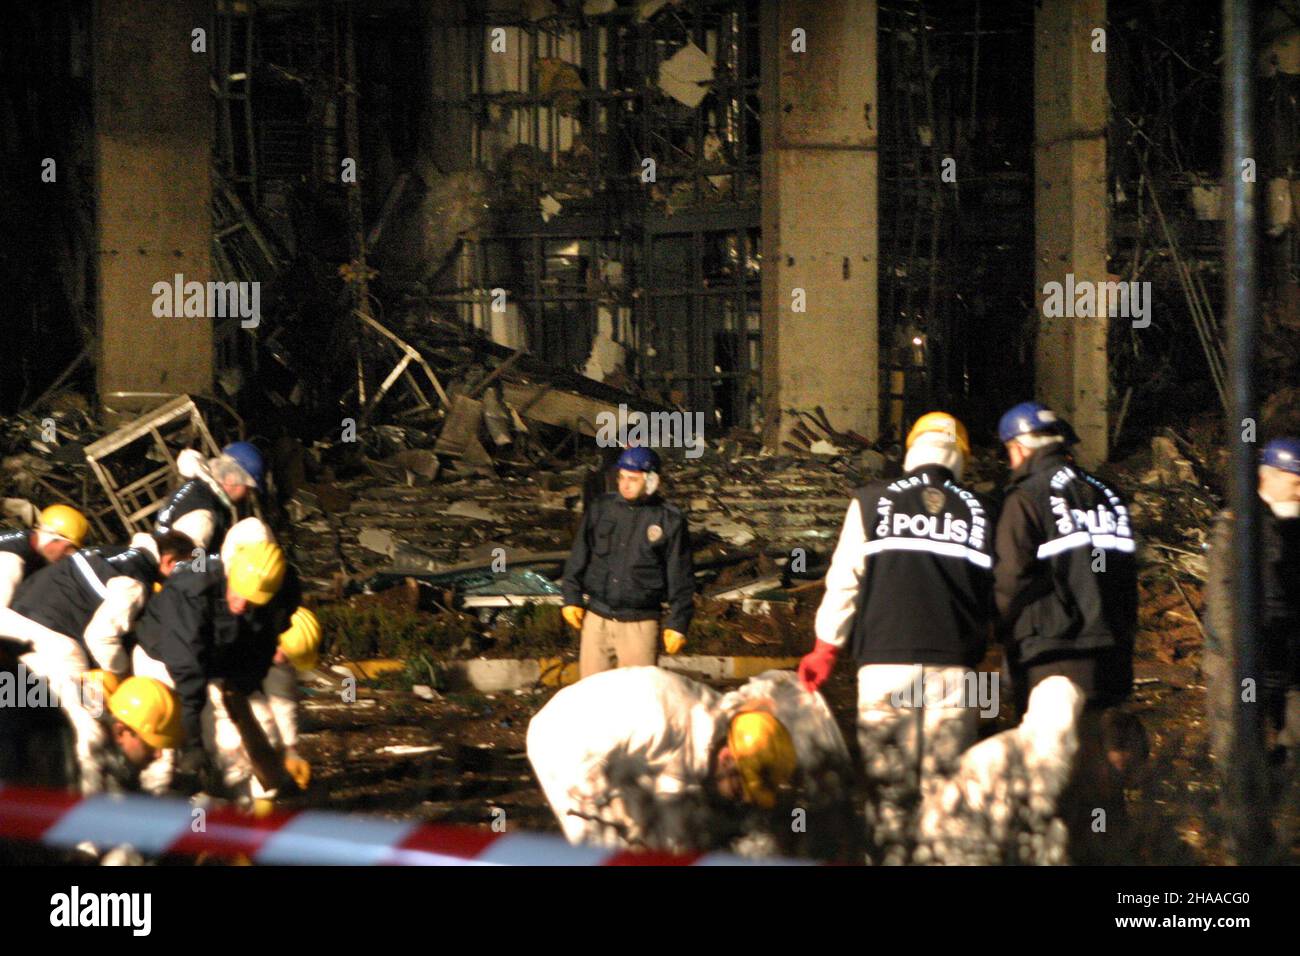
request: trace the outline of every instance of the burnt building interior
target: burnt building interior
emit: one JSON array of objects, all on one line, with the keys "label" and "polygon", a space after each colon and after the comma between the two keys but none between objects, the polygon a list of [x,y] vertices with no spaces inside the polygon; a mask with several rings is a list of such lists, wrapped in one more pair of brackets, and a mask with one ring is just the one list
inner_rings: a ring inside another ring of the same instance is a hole
[{"label": "burnt building interior", "polygon": [[[821,405],[836,428],[896,440],[926,407],[948,407],[982,431],[1016,397],[1046,395],[1073,414],[1094,460],[1223,392],[1218,233],[1214,16],[1187,17],[1180,4],[1065,5],[1056,24],[1051,5],[963,3],[854,4],[822,13],[756,3],[562,4],[246,3],[174,9],[175,24],[157,20],[159,54],[180,22],[206,24],[211,47],[161,85],[157,73],[126,68],[153,48],[135,33],[134,4],[97,9],[137,38],[121,47],[91,28],[91,4],[56,3],[23,12],[6,37],[6,151],[15,166],[54,162],[53,190],[10,190],[5,217],[36,253],[6,256],[11,330],[23,361],[5,370],[4,406],[15,412],[70,378],[124,411],[140,404],[134,393],[208,392],[259,417],[332,430],[343,413],[364,408],[386,373],[357,324],[358,311],[394,330],[444,328],[705,416],[712,435],[745,428],[778,450],[803,409]],[[1277,9],[1272,71],[1261,77],[1261,182],[1269,183],[1269,329],[1294,330],[1294,261],[1288,174],[1295,147],[1286,11]],[[161,255],[198,280],[261,281],[264,327],[140,321],[116,301],[115,260],[126,284]],[[1067,273],[1153,282],[1154,330],[1050,327],[1039,319],[1039,286]],[[856,65],[855,82],[796,68],[794,29],[813,30]],[[1104,58],[1047,46],[1042,36],[1076,34],[1073,19],[1109,23]],[[142,172],[114,207],[108,177],[115,161]],[[158,226],[209,208],[212,237]],[[1283,347],[1266,350],[1276,381],[1293,372]],[[169,149],[144,160],[123,143]],[[93,82],[96,69],[118,78],[111,90]],[[118,316],[133,331],[111,335]]]},{"label": "burnt building interior", "polygon": [[[963,420],[983,458],[971,476],[991,489],[1004,479],[995,426],[1008,406],[1038,398],[1069,419],[1080,438],[1079,459],[1133,489],[1153,561],[1142,580],[1144,707],[1164,722],[1142,795],[1165,815],[1125,851],[1152,862],[1219,862],[1210,803],[1186,783],[1210,774],[1197,714],[1205,537],[1228,486],[1223,423],[1230,415],[1221,21],[1218,6],[1183,0],[297,0],[54,0],[13,6],[0,37],[0,278],[8,360],[0,365],[0,444],[6,500],[69,501],[85,509],[100,541],[139,531],[172,474],[172,425],[200,422],[183,442],[249,439],[267,452],[275,481],[261,505],[337,626],[360,634],[334,645],[340,658],[400,658],[407,683],[438,687],[445,663],[528,643],[527,627],[490,619],[501,593],[548,598],[578,511],[613,461],[596,442],[598,415],[626,407],[701,416],[709,450],[667,468],[699,539],[713,594],[738,602],[699,642],[776,658],[806,651],[809,606],[779,555],[810,549],[809,581],[825,570],[848,491],[868,477],[898,473],[903,437],[922,413],[941,408]],[[1259,3],[1254,56],[1260,268],[1254,389],[1261,403],[1260,440],[1300,428],[1300,4]],[[312,731],[334,809],[394,809],[481,826],[484,792],[543,829],[545,805],[511,790],[490,738],[457,749],[458,765],[413,757],[404,784],[341,757],[348,734],[322,715]],[[1083,282],[1148,288],[1144,313],[1051,314],[1046,288]],[[191,282],[256,287],[256,315],[188,312]],[[501,545],[542,574],[496,589],[459,575]],[[521,747],[525,700],[490,704],[499,747]],[[413,724],[396,717],[379,742],[420,745]],[[743,586],[775,576],[786,597],[757,600]],[[564,627],[529,619],[549,654]],[[475,709],[437,716],[458,727]]]}]

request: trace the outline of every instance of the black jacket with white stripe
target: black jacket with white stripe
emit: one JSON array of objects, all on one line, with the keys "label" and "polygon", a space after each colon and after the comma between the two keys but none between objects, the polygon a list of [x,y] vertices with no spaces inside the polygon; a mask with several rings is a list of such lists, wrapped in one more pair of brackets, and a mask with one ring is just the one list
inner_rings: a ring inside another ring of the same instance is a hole
[{"label": "black jacket with white stripe", "polygon": [[1135,543],[1126,504],[1114,490],[1078,466],[1060,444],[1038,449],[1013,473],[997,526],[995,588],[1000,636],[1021,667],[1062,658],[1117,652],[1129,670],[1137,615]]},{"label": "black jacket with white stripe", "polygon": [[23,563],[25,576],[47,565],[45,559],[33,545],[32,540],[34,532],[25,529],[0,532],[0,552],[15,554]]},{"label": "black jacket with white stripe", "polygon": [[[938,465],[925,465],[892,482],[878,481],[856,491],[827,580],[828,593],[818,617],[818,638],[834,644],[846,637],[858,664],[920,664],[974,667],[984,655],[992,612],[992,515],[984,498],[958,483],[950,470]],[[854,511],[861,515],[861,528],[851,527]],[[853,608],[850,624],[848,598]]]},{"label": "black jacket with white stripe", "polygon": [[[193,539],[196,546],[219,554],[225,537],[235,519],[234,513],[202,478],[192,478],[174,492],[164,507],[157,513],[156,530],[160,533],[176,530],[186,534]],[[196,511],[203,511],[211,515],[212,527],[210,536],[205,540],[196,540],[196,533],[182,519]]]},{"label": "black jacket with white stripe", "polygon": [[226,598],[228,583],[225,569],[217,555],[208,555],[202,565],[191,562],[178,564],[158,594],[149,602],[137,625],[136,636],[140,647],[151,657],[165,664],[181,702],[183,726],[187,740],[200,740],[200,717],[207,698],[207,682],[220,679],[232,688],[245,694],[257,691],[272,665],[280,633],[285,630],[302,597],[301,582],[292,566],[287,569],[285,581],[269,604],[249,607],[241,616],[231,614]]},{"label": "black jacket with white stripe", "polygon": [[43,568],[26,578],[16,593],[12,606],[14,611],[56,632],[70,637],[84,644],[84,632],[101,605],[112,594],[107,583],[118,577],[129,578],[137,582],[149,593],[158,573],[158,566],[152,555],[140,549],[123,546],[82,549],[68,558]]}]

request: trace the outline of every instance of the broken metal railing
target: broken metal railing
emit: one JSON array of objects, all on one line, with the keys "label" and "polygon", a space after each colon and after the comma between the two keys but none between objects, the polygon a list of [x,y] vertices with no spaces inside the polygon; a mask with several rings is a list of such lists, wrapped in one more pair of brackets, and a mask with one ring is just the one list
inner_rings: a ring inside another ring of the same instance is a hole
[{"label": "broken metal railing", "polygon": [[[190,447],[196,442],[212,457],[220,452],[194,400],[189,395],[181,395],[86,447],[84,451],[86,460],[109,500],[109,505],[92,511],[91,519],[101,523],[104,517],[114,513],[129,533],[148,530],[151,523],[148,519],[164,505],[166,493],[182,480],[175,458],[180,449]],[[110,459],[144,439],[152,439],[155,460],[161,459],[162,465],[141,476],[125,479],[118,476],[110,465]]]}]

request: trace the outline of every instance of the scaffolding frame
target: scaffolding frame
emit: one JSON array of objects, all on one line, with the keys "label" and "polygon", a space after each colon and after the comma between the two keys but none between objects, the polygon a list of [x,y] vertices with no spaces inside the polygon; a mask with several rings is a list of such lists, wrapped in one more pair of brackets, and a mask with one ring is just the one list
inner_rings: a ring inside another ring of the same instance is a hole
[{"label": "scaffolding frame", "polygon": [[[504,288],[525,314],[533,352],[545,361],[570,366],[584,359],[603,307],[609,309],[635,379],[718,425],[750,425],[757,412],[761,363],[758,273],[759,185],[758,0],[686,0],[641,22],[634,7],[595,16],[555,15],[536,22],[483,12],[463,24],[479,32],[481,54],[471,62],[467,98],[439,101],[474,118],[473,163],[488,168],[505,153],[497,126],[511,130],[511,148],[528,147],[543,175],[513,196],[513,208],[490,231],[464,243],[455,286],[429,298],[454,309],[463,323],[482,329],[496,288]],[[690,42],[711,56],[715,74],[703,103],[693,109],[672,99],[652,83],[661,64]],[[492,31],[499,27],[519,51],[510,88],[495,89],[487,67]],[[539,89],[538,61],[569,58],[582,77],[582,90],[565,89],[563,98]],[[598,257],[622,262],[624,286],[617,290],[584,281]],[[567,277],[555,249],[565,243],[587,249]],[[537,212],[543,196],[562,194],[562,212],[547,221]],[[641,182],[642,159],[654,159],[654,182]],[[501,248],[509,249],[523,267],[509,271]],[[673,259],[691,262],[687,270],[664,268]]]}]

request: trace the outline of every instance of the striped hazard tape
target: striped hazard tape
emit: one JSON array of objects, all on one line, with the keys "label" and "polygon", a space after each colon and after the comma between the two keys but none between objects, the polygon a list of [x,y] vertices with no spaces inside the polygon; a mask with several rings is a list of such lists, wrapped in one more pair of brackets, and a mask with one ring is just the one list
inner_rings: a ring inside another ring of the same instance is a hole
[{"label": "striped hazard tape", "polygon": [[623,851],[568,844],[561,836],[539,833],[498,833],[481,829],[435,825],[321,811],[277,812],[258,818],[232,807],[196,808],[184,800],[133,795],[98,795],[84,798],[65,792],[0,785],[0,839],[39,843],[54,848],[71,849],[87,841],[103,848],[127,844],[146,855],[205,853],[221,859],[245,858],[266,865],[544,865],[548,866],[709,865],[796,865],[800,861],[747,859],[718,853],[685,855]]}]

